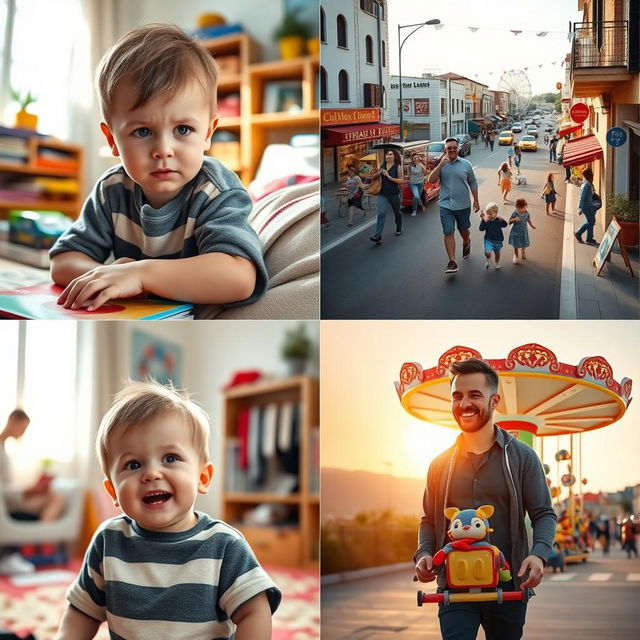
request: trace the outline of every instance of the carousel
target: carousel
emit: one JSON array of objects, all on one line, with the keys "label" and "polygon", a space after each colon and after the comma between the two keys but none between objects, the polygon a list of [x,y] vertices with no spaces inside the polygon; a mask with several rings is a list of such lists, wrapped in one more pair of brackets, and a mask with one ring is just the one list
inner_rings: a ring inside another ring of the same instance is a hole
[{"label": "carousel", "polygon": [[[558,512],[558,531],[556,540],[565,562],[579,562],[587,559],[587,526],[582,509],[582,486],[587,481],[582,476],[581,433],[610,426],[624,416],[631,399],[632,380],[624,377],[619,383],[614,379],[612,366],[602,356],[587,356],[576,365],[559,362],[552,350],[532,342],[512,349],[504,360],[485,358],[474,348],[456,346],[441,355],[436,366],[426,369],[416,362],[403,363],[396,388],[402,406],[412,416],[439,426],[459,429],[451,413],[450,385],[448,371],[452,362],[475,358],[484,359],[498,373],[500,401],[494,413],[494,420],[497,425],[537,450],[542,460],[544,453],[544,440],[550,437],[569,436],[569,448],[556,450],[556,485],[549,477],[551,470],[546,464],[547,481]],[[560,501],[563,486],[568,492],[567,507],[561,512]],[[577,482],[576,472],[582,481]]]}]

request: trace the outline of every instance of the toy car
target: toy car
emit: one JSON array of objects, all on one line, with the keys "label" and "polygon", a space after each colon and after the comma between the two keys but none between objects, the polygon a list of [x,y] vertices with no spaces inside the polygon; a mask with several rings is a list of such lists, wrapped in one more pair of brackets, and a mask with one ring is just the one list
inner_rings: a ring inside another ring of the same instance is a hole
[{"label": "toy car", "polygon": [[[504,591],[497,586],[500,581],[511,581],[510,569],[501,551],[486,540],[487,534],[493,530],[489,528],[488,517],[493,516],[494,508],[490,505],[485,505],[475,509],[466,509],[461,511],[453,506],[444,510],[446,517],[450,520],[449,535],[451,542],[433,556],[433,567],[445,567],[448,588],[441,593],[426,594],[419,590],[417,594],[417,603],[419,607],[424,603],[442,603],[446,605],[457,602],[496,602],[523,600],[523,591]],[[466,592],[452,592],[448,589],[466,589]],[[492,591],[481,591],[487,588],[496,589]]]},{"label": "toy car", "polygon": [[65,231],[71,226],[71,220],[61,213],[52,211],[11,210],[8,215],[9,225],[9,239],[11,243],[23,245],[38,249],[50,249],[58,238]]}]

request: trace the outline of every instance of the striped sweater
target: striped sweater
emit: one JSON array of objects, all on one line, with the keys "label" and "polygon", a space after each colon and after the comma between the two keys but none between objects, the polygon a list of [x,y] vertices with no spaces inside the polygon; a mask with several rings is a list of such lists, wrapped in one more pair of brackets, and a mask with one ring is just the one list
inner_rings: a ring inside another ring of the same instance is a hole
[{"label": "striped sweater", "polygon": [[159,209],[155,209],[145,202],[141,188],[126,173],[121,165],[108,170],[98,181],[85,203],[80,217],[56,242],[50,252],[51,257],[67,251],[78,251],[103,264],[113,253],[114,258],[128,257],[136,260],[185,258],[216,252],[247,258],[255,264],[257,274],[255,290],[248,299],[227,306],[252,303],[266,291],[268,277],[258,236],[247,221],[252,207],[251,198],[236,175],[214,158],[206,157],[199,173],[183,187],[178,196]]},{"label": "striped sweater", "polygon": [[233,638],[235,628],[230,617],[240,606],[259,593],[265,591],[273,614],[281,602],[281,592],[258,563],[252,551],[240,532],[223,522],[198,511],[198,523],[188,531],[172,533],[144,530],[127,516],[119,516],[104,522],[95,534],[85,556],[80,574],[67,593],[70,604],[88,616],[99,621],[108,620],[111,640],[217,640]]}]

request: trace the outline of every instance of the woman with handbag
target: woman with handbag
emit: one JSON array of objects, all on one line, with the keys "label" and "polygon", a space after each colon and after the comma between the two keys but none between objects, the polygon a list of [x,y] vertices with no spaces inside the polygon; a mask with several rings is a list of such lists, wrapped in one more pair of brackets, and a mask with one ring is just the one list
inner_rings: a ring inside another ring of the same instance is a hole
[{"label": "woman with handbag", "polygon": [[580,215],[585,214],[586,221],[574,234],[579,243],[583,243],[582,235],[586,230],[587,234],[586,242],[593,244],[597,243],[593,236],[593,231],[596,219],[596,212],[601,208],[602,204],[601,199],[595,191],[593,185],[593,174],[592,169],[588,168],[583,171],[583,176],[584,180],[581,185],[580,190],[577,214]]},{"label": "woman with handbag", "polygon": [[545,201],[545,211],[548,216],[552,213],[555,213],[555,205],[557,194],[554,184],[554,178],[553,173],[549,173],[542,191],[541,196]]},{"label": "woman with handbag", "polygon": [[347,222],[349,227],[351,227],[353,222],[354,209],[360,209],[364,214],[364,209],[362,204],[363,188],[363,183],[354,166],[350,166],[347,168],[348,176],[345,185],[347,193]]},{"label": "woman with handbag", "polygon": [[388,149],[385,155],[385,160],[377,172],[372,175],[373,179],[380,177],[380,190],[377,197],[377,204],[378,214],[375,234],[369,239],[377,245],[381,245],[385,221],[388,210],[393,210],[396,228],[396,237],[402,234],[402,215],[400,209],[400,186],[403,182],[403,170],[399,151]]}]

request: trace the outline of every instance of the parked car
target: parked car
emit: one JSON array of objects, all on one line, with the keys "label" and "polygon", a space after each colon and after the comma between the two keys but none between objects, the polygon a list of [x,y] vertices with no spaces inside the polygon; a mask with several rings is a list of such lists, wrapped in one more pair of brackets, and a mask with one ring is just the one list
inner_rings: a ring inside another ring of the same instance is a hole
[{"label": "parked car", "polygon": [[523,126],[521,122],[514,122],[511,130],[515,133],[520,133],[522,130],[522,126]]},{"label": "parked car", "polygon": [[[403,212],[407,213],[411,211],[413,204],[413,193],[410,187],[407,179],[402,186],[402,200],[401,207]],[[431,200],[438,197],[440,192],[440,181],[436,183],[425,183],[423,193],[422,203],[424,205]]]},{"label": "parked car", "polygon": [[531,125],[527,127],[526,132],[527,135],[534,136],[537,140],[538,136],[538,130],[536,126],[532,125]]},{"label": "parked car", "polygon": [[427,168],[431,169],[439,163],[443,156],[445,152],[445,141],[438,142],[434,142],[430,143],[427,147]]},{"label": "parked car", "polygon": [[472,146],[471,139],[468,134],[460,134],[452,136],[458,141],[458,156],[462,157],[470,155]]},{"label": "parked car", "polygon": [[537,143],[536,138],[532,135],[523,135],[519,142],[520,149],[523,151],[527,150],[528,151],[537,151]]},{"label": "parked car", "polygon": [[498,141],[498,145],[511,145],[514,140],[514,136],[512,131],[505,130],[507,131],[503,131],[499,134]]},{"label": "parked car", "polygon": [[554,128],[555,127],[551,124],[546,124],[545,128],[545,132],[553,132]]}]

